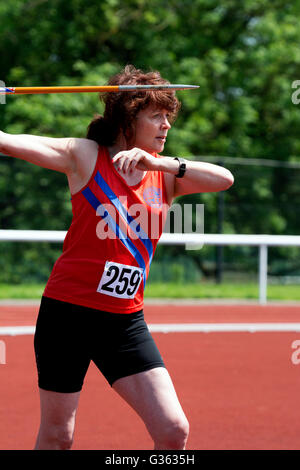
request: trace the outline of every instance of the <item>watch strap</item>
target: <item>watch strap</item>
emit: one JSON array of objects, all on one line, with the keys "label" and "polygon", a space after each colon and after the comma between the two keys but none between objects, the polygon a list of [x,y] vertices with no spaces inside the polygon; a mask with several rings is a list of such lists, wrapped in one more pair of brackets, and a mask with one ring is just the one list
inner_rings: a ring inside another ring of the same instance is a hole
[{"label": "watch strap", "polygon": [[175,175],[176,178],[182,178],[184,176],[186,169],[186,162],[183,158],[177,157],[173,158],[179,162],[179,170],[178,174]]}]

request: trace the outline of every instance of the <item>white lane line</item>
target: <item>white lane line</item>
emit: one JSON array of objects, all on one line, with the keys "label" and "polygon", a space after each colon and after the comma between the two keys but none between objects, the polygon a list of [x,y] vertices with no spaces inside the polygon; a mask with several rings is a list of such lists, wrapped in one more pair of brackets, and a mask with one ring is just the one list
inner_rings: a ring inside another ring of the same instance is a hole
[{"label": "white lane line", "polygon": [[[206,332],[204,333],[213,332],[300,332],[300,323],[221,323],[217,324],[213,323],[185,323],[181,324],[149,324],[148,326],[150,331],[159,333],[186,332]],[[35,326],[7,326],[5,327],[0,327],[0,336],[32,335],[35,333]]]},{"label": "white lane line", "polygon": [[295,331],[300,331],[300,323],[222,323],[218,324],[210,323],[202,323],[200,324],[155,324],[149,325],[149,329],[153,332],[226,332],[258,332]]},{"label": "white lane line", "polygon": [[0,336],[6,336],[13,335],[11,336],[18,335],[33,335],[35,331],[35,326],[9,326],[5,327],[0,327]]}]

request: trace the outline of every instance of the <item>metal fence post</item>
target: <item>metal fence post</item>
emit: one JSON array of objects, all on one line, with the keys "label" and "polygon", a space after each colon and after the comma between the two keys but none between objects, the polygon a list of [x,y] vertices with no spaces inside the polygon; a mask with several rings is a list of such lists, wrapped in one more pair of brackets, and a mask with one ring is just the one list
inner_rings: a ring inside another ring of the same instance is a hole
[{"label": "metal fence post", "polygon": [[267,277],[268,271],[267,267],[268,263],[268,249],[267,245],[260,245],[259,248],[259,303],[263,305],[267,303]]}]

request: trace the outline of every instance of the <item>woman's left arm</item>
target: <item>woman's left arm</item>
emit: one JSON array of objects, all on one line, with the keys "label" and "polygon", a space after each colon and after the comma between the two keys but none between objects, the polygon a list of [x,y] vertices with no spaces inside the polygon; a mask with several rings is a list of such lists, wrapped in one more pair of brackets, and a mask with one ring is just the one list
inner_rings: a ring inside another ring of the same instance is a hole
[{"label": "woman's left arm", "polygon": [[174,175],[174,192],[173,197],[175,198],[183,195],[195,193],[214,192],[222,191],[227,189],[234,183],[234,178],[230,171],[221,166],[209,163],[189,160],[185,160],[186,166],[186,170],[182,178],[176,178],[175,175],[177,175],[179,171],[179,162],[171,157],[163,157],[158,160],[159,171],[170,173]]},{"label": "woman's left arm", "polygon": [[233,184],[234,180],[233,176],[230,171],[221,166],[209,163],[189,160],[185,160],[186,166],[185,175],[181,178],[175,178],[179,171],[179,162],[173,157],[163,157],[157,158],[143,150],[138,148],[134,148],[128,151],[119,151],[113,158],[113,163],[117,163],[120,171],[125,173],[130,172],[135,168],[139,170],[161,171],[169,174],[169,187],[171,187],[169,197],[172,199],[179,196],[188,194],[206,192],[216,192],[228,189]]}]

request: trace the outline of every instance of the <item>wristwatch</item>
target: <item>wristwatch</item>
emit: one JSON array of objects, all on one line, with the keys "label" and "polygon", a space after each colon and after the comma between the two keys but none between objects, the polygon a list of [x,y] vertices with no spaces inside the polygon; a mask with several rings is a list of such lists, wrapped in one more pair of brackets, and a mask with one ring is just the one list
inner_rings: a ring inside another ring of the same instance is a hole
[{"label": "wristwatch", "polygon": [[174,159],[179,161],[179,170],[178,174],[174,175],[178,178],[182,178],[184,176],[186,169],[186,162],[183,158],[177,157],[174,158]]}]

